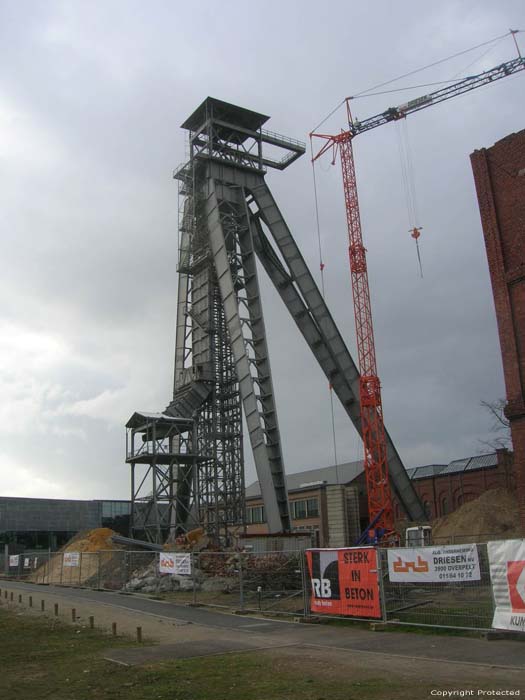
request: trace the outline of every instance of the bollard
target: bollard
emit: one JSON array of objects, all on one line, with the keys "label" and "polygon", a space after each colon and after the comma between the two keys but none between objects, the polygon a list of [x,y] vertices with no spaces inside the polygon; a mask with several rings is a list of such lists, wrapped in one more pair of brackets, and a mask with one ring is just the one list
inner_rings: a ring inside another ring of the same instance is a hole
[{"label": "bollard", "polygon": [[142,642],[142,627],[138,626],[136,629],[137,642],[140,643]]},{"label": "bollard", "polygon": [[18,603],[22,603],[22,596],[20,593],[18,596]]},{"label": "bollard", "polygon": [[14,595],[13,597],[13,592],[11,592],[10,595],[10,601],[13,601]]},{"label": "bollard", "polygon": [[56,602],[54,605],[54,612],[55,616],[58,616],[58,605]]},{"label": "bollard", "polygon": [[45,609],[45,601],[43,600],[41,600],[41,611],[44,611]]},{"label": "bollard", "polygon": [[117,624],[118,623],[114,622],[112,624],[112,632],[113,636],[117,636]]},{"label": "bollard", "polygon": [[90,629],[94,629],[94,616],[89,616],[89,625]]},{"label": "bollard", "polygon": [[7,600],[8,596],[8,591],[6,591],[8,590],[4,591],[4,596]]},{"label": "bollard", "polygon": [[32,596],[29,596],[29,607],[32,607],[33,605],[33,600]]},{"label": "bollard", "polygon": [[71,610],[71,617],[73,622],[77,621],[76,620],[76,610],[77,609],[73,608]]}]

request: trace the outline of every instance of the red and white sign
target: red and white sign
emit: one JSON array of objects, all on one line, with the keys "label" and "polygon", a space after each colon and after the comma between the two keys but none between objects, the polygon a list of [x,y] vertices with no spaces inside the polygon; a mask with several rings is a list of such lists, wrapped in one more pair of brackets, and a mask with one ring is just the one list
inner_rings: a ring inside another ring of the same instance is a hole
[{"label": "red and white sign", "polygon": [[360,547],[358,548],[326,549],[307,550],[306,555],[311,584],[311,608],[312,612],[336,615],[343,615],[366,618],[381,618],[381,606],[377,564],[377,551],[372,547]]},{"label": "red and white sign", "polygon": [[490,570],[494,599],[496,606],[492,625],[494,628],[525,632],[525,539],[496,542],[489,542],[487,546],[488,550]]},{"label": "red and white sign", "polygon": [[402,583],[414,582],[418,583],[435,582],[454,583],[481,579],[477,547],[474,543],[466,545],[450,545],[434,547],[393,549],[387,550],[390,581]]},{"label": "red and white sign", "polygon": [[166,573],[174,575],[184,575],[191,576],[191,554],[175,553],[167,553],[163,552],[159,554],[159,573]]},{"label": "red and white sign", "polygon": [[80,564],[80,552],[65,552],[63,555],[63,567],[78,567]]}]

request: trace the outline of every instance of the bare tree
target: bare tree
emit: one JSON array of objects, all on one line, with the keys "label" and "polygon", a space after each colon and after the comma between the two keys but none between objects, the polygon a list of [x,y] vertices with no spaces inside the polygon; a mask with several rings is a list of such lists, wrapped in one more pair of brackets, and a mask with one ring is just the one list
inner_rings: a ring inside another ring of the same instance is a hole
[{"label": "bare tree", "polygon": [[494,450],[503,448],[512,449],[512,445],[510,429],[510,423],[504,412],[506,401],[505,399],[499,399],[491,402],[482,400],[479,404],[489,412],[492,418],[491,437],[487,440],[480,440],[481,444]]}]

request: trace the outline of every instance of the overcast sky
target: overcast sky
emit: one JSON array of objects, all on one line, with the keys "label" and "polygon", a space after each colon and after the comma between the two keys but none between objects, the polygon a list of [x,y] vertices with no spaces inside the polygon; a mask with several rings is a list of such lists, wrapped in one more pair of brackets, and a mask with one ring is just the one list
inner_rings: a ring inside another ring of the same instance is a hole
[{"label": "overcast sky", "polygon": [[[267,128],[301,139],[343,98],[517,28],[525,29],[523,0],[353,3],[285,0],[201,2],[123,0],[57,1],[0,0],[0,218],[2,273],[0,277],[0,496],[129,498],[129,469],[125,463],[124,425],[134,410],[163,410],[171,396],[176,299],[177,187],[170,174],[185,158],[185,133],[178,126],[208,94],[272,116]],[[489,276],[468,154],[524,127],[525,75],[521,74],[412,116],[407,122],[422,235],[420,241],[424,278],[419,276],[414,242],[411,238],[399,156],[399,127],[391,124],[358,137],[355,152],[364,236],[367,247],[379,374],[382,382],[385,422],[406,466],[446,462],[481,452],[492,422],[479,403],[504,397],[501,361]],[[291,472],[334,463],[328,385],[274,291],[263,281],[266,321],[286,467]],[[324,159],[317,170],[327,302],[353,353],[355,342],[340,169]],[[316,278],[319,270],[311,163],[306,155],[284,172],[269,173],[267,180]],[[516,55],[510,38],[483,55],[487,46],[400,82],[415,85],[478,72]],[[338,461],[361,459],[362,446],[344,412],[336,408]],[[354,115],[362,119],[433,88],[419,89],[353,101]],[[322,128],[335,132],[345,125],[342,109]],[[255,477],[249,459],[247,482]]]}]

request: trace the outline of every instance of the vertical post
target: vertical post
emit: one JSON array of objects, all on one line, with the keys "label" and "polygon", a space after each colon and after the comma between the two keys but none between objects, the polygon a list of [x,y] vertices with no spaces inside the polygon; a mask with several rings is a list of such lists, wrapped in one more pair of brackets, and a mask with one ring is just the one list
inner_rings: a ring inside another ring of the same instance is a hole
[{"label": "vertical post", "polygon": [[97,570],[98,576],[98,587],[100,590],[101,586],[101,574],[100,557],[101,553],[102,552],[98,551],[97,556],[97,566],[98,572]]},{"label": "vertical post", "polygon": [[307,572],[306,557],[304,549],[300,554],[300,566],[302,583],[303,595],[303,614],[305,618],[309,616],[309,578],[306,573]]},{"label": "vertical post", "polygon": [[243,554],[239,552],[238,557],[239,584],[239,599],[240,611],[244,611],[244,588],[243,565]]},{"label": "vertical post", "polygon": [[192,599],[193,605],[196,605],[197,599],[196,592],[197,594],[196,587],[196,577],[195,570],[196,572],[195,559],[195,553],[192,549],[191,555],[192,577],[192,589],[193,597]]},{"label": "vertical post", "polygon": [[89,616],[89,627],[90,629],[94,629],[94,616]]},{"label": "vertical post", "polygon": [[57,616],[58,616],[58,603],[55,603],[54,606],[54,615]]},{"label": "vertical post", "polygon": [[62,553],[61,557],[61,561],[60,580],[60,585],[62,585],[63,579],[64,560],[64,553]]},{"label": "vertical post", "polygon": [[4,548],[4,571],[6,575],[6,577],[9,573],[9,545],[5,543]]},{"label": "vertical post", "polygon": [[383,565],[383,551],[386,555],[386,551],[379,548],[376,548],[377,570],[378,581],[379,585],[380,599],[381,612],[382,616],[382,621],[387,624],[387,614],[385,592],[384,588]]}]

